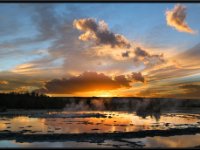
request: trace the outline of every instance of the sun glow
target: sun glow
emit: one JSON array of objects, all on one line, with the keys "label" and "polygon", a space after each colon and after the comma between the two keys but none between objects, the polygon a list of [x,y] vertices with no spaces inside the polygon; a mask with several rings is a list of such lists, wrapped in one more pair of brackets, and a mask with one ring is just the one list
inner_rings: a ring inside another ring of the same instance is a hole
[{"label": "sun glow", "polygon": [[112,97],[113,95],[109,93],[103,92],[105,93],[100,93],[100,94],[96,96],[100,97]]},{"label": "sun glow", "polygon": [[[116,95],[113,95],[113,93],[106,91],[94,91],[92,92],[88,92],[87,95],[89,96],[102,97],[112,97]],[[86,94],[86,93],[85,92],[85,94]]]},{"label": "sun glow", "polygon": [[118,96],[110,92],[106,91],[92,91],[90,92],[83,92],[72,94],[48,94],[48,96],[53,97],[74,97],[75,94],[77,96],[80,97],[78,96],[83,97],[111,97]]}]

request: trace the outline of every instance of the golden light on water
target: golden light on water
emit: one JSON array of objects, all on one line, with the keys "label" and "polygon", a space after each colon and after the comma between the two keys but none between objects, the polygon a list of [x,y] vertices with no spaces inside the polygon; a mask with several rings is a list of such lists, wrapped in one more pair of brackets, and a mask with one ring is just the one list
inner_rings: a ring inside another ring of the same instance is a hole
[{"label": "golden light on water", "polygon": [[[37,133],[48,133],[49,130],[55,133],[78,133],[87,132],[89,133],[94,132],[98,132],[105,133],[117,131],[129,132],[142,130],[159,129],[168,129],[163,125],[168,122],[172,126],[177,126],[175,125],[184,126],[185,123],[190,124],[196,124],[199,115],[191,115],[191,114],[186,117],[182,114],[167,115],[161,116],[160,120],[156,122],[156,119],[149,116],[145,118],[141,118],[134,113],[119,112],[97,111],[81,111],[79,112],[61,112],[63,113],[52,112],[48,115],[57,115],[66,116],[72,114],[76,114],[77,116],[85,114],[94,114],[98,113],[103,114],[107,116],[111,116],[112,117],[100,118],[91,117],[89,118],[86,117],[84,118],[30,118],[26,116],[16,117],[5,120],[1,120],[0,131],[6,130],[7,128],[12,131],[30,130],[27,132],[31,132],[33,131]],[[99,130],[92,130],[97,129]]]}]

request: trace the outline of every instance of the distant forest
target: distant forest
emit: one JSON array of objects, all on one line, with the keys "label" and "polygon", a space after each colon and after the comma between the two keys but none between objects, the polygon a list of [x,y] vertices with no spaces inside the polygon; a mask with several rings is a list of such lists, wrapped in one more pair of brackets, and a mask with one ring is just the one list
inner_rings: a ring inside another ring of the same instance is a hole
[{"label": "distant forest", "polygon": [[30,93],[26,92],[28,93],[1,93],[0,96],[0,108],[3,109],[52,109],[63,108],[65,107],[65,103],[64,101],[60,99],[56,99],[52,97],[49,97],[45,95],[38,95],[38,94],[33,92],[31,93]]}]

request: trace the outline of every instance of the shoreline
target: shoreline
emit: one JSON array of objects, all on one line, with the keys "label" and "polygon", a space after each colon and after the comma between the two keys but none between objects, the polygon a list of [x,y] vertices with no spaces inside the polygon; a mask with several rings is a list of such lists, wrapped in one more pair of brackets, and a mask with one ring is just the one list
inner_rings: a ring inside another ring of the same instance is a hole
[{"label": "shoreline", "polygon": [[70,134],[23,134],[26,132],[11,132],[7,131],[5,132],[1,131],[0,134],[0,140],[16,140],[16,142],[56,142],[54,141],[60,142],[67,141],[88,142],[96,142],[94,143],[102,142],[105,140],[119,140],[123,138],[141,138],[159,136],[165,137],[179,135],[192,135],[200,133],[200,128],[196,127],[188,127],[190,128],[178,129],[158,130],[146,130],[134,132],[122,132],[114,133],[116,132],[110,133],[90,133]]}]

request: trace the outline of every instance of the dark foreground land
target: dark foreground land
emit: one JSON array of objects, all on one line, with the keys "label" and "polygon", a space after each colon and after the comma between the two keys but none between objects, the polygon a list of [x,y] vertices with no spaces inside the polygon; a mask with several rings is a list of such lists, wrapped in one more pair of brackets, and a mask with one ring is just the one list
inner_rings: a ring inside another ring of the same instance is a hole
[{"label": "dark foreground land", "polygon": [[57,141],[61,142],[62,141],[69,141],[88,142],[96,142],[94,143],[102,142],[106,140],[120,140],[123,138],[127,138],[125,139],[132,138],[143,138],[148,137],[161,136],[165,137],[179,135],[193,135],[199,133],[200,133],[200,128],[192,127],[187,127],[189,128],[179,129],[159,130],[146,130],[134,132],[105,133],[89,133],[69,134],[43,134],[25,134],[22,132],[4,132],[6,131],[0,132],[0,140],[16,140],[16,142],[53,142]]}]

